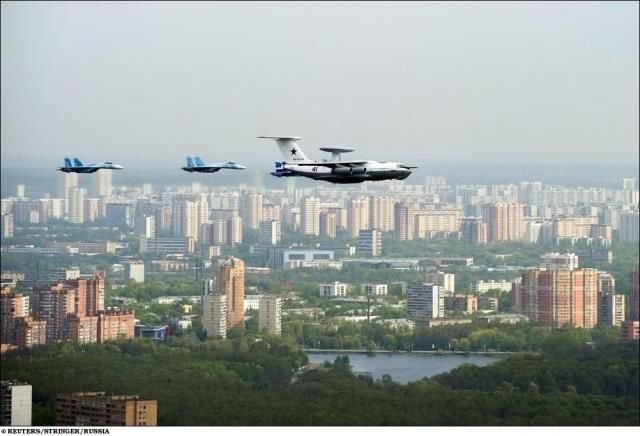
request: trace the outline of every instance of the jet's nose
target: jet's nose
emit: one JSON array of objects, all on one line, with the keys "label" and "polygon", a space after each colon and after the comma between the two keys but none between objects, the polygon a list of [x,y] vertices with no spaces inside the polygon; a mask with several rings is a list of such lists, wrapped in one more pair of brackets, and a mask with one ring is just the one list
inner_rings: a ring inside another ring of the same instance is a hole
[{"label": "jet's nose", "polygon": [[241,169],[243,170],[247,168],[247,167],[243,165],[237,164],[236,167],[237,169]]},{"label": "jet's nose", "polygon": [[124,169],[124,167],[122,165],[114,164],[112,165],[113,169],[120,170]]}]

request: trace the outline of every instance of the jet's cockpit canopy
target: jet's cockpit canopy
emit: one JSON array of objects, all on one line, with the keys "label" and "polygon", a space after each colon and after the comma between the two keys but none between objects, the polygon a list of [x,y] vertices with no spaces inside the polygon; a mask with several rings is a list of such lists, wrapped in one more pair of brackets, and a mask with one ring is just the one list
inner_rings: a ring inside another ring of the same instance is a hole
[{"label": "jet's cockpit canopy", "polygon": [[355,149],[350,147],[349,147],[348,147],[326,146],[328,147],[319,147],[319,149],[323,151],[332,153],[331,157],[331,161],[340,161],[341,159],[341,153],[346,153],[355,151]]}]

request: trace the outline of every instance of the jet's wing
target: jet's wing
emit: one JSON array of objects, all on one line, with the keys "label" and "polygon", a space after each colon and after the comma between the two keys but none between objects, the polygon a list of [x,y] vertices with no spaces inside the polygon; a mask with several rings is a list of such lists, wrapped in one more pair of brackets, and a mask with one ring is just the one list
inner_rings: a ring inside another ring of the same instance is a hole
[{"label": "jet's wing", "polygon": [[355,167],[362,166],[368,163],[368,161],[357,161],[347,161],[325,162],[297,163],[292,163],[293,165],[304,166],[321,166],[330,168],[341,167]]}]

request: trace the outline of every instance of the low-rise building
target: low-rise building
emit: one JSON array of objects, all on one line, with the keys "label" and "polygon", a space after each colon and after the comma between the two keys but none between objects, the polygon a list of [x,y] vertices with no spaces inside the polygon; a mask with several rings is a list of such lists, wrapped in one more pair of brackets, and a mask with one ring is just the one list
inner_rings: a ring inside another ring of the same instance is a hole
[{"label": "low-rise building", "polygon": [[512,282],[504,280],[498,281],[491,280],[489,281],[479,280],[475,280],[470,283],[470,292],[475,295],[483,294],[487,292],[492,289],[503,291],[511,291],[512,287]]},{"label": "low-rise building", "polygon": [[338,282],[327,284],[319,284],[319,293],[321,297],[343,297],[347,295],[347,284]]},{"label": "low-rise building", "polygon": [[148,338],[160,342],[164,341],[169,337],[170,333],[170,329],[168,325],[158,326],[148,326],[140,324],[134,326],[134,331],[135,337],[144,338]]},{"label": "low-rise building", "polygon": [[626,321],[621,324],[621,335],[624,340],[635,341],[640,340],[640,321]]},{"label": "low-rise building", "polygon": [[387,284],[378,284],[366,283],[361,285],[361,290],[365,295],[378,296],[382,296],[387,295]]},{"label": "low-rise building", "polygon": [[478,298],[474,296],[465,295],[463,296],[445,296],[444,299],[445,310],[456,311],[463,312],[469,314],[475,313],[478,309]]},{"label": "low-rise building", "polygon": [[104,392],[78,392],[59,394],[56,399],[56,426],[157,426],[157,401],[143,399],[138,396],[130,395],[109,395]]}]

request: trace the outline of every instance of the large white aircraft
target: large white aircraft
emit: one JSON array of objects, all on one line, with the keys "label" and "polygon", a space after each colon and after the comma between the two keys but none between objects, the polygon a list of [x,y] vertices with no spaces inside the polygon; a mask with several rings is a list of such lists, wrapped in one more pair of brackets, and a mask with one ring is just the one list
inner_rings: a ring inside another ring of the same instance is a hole
[{"label": "large white aircraft", "polygon": [[351,147],[320,147],[321,151],[331,152],[331,160],[313,161],[306,156],[295,141],[302,139],[298,137],[260,136],[261,139],[274,139],[279,147],[284,160],[275,162],[275,171],[271,173],[273,176],[280,177],[303,176],[308,178],[342,184],[395,179],[401,180],[406,178],[412,173],[411,169],[418,167],[408,166],[398,162],[384,162],[368,160],[357,160],[345,161],[341,159],[341,154],[354,151]]}]

